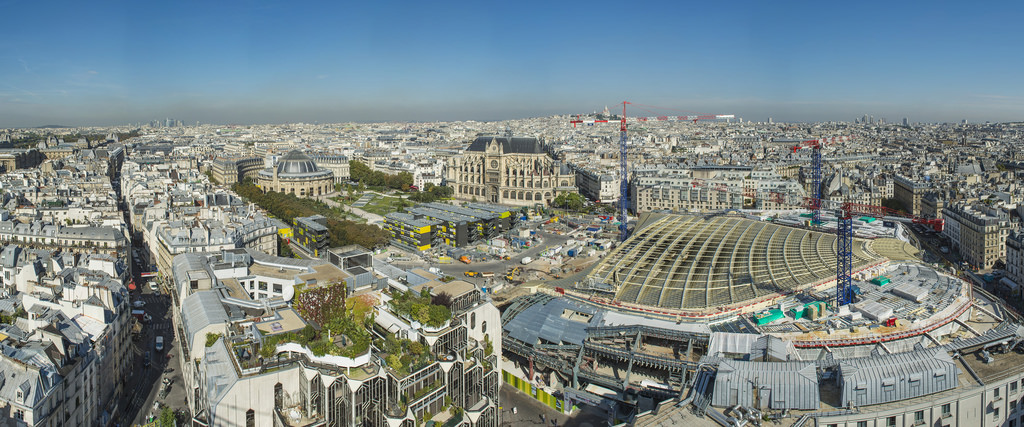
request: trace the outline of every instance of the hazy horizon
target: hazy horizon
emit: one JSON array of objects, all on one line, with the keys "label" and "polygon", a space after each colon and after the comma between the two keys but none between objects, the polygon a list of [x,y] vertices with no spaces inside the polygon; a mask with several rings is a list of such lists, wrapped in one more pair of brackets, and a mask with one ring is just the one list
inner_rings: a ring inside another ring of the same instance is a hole
[{"label": "hazy horizon", "polygon": [[[961,3],[896,4],[881,2],[846,4],[737,2],[694,6],[673,2],[626,5],[621,3],[551,4],[542,2],[438,4],[403,3],[384,8],[372,3],[308,5],[304,4],[183,2],[170,5],[130,2],[113,5],[71,2],[55,4],[9,1],[0,3],[9,16],[0,56],[0,128],[21,128],[47,125],[112,126],[170,118],[184,121],[225,124],[496,120],[588,113],[625,100],[698,113],[734,114],[748,121],[806,122],[851,121],[866,114],[898,123],[905,116],[912,122],[1003,122],[1024,120],[1024,87],[1016,83],[1023,60],[1013,53],[1024,39],[1018,23],[1024,5],[1009,2],[998,7],[974,7]],[[629,115],[650,115],[643,111],[631,110]]]}]

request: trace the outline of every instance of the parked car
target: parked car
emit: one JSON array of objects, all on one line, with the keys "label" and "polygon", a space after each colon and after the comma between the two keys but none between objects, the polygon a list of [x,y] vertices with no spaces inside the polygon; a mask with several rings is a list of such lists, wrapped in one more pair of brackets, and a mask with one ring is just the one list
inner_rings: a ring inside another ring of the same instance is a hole
[{"label": "parked car", "polygon": [[151,291],[156,292],[159,290],[159,286],[158,285],[155,281],[151,281],[149,284],[149,287]]},{"label": "parked car", "polygon": [[141,308],[145,306],[145,301],[141,300],[137,300],[132,302],[133,306],[137,308]]},{"label": "parked car", "polygon": [[157,336],[156,339],[155,348],[158,352],[163,350],[164,346],[164,337],[162,336]]},{"label": "parked car", "polygon": [[146,351],[144,355],[144,367],[149,367],[151,362],[151,353],[148,351]]}]

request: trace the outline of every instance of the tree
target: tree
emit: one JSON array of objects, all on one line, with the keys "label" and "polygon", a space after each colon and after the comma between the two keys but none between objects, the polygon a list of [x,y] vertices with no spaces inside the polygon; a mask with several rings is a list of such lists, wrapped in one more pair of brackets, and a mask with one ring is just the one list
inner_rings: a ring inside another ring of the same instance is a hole
[{"label": "tree", "polygon": [[416,304],[415,303],[413,315],[414,319],[422,324],[430,324],[432,318],[430,308],[435,306]]},{"label": "tree", "polygon": [[159,419],[159,423],[161,427],[171,427],[175,426],[176,421],[173,410],[170,409],[170,407],[164,406],[161,411]]},{"label": "tree", "polygon": [[409,345],[409,353],[416,355],[420,355],[424,353],[426,349],[422,343],[418,342],[411,342]]},{"label": "tree", "polygon": [[439,295],[433,296],[431,300],[431,304],[445,307],[450,309],[452,304],[452,299],[451,295],[445,292],[441,292]]},{"label": "tree", "polygon": [[315,340],[317,334],[315,328],[311,325],[307,324],[301,331],[302,338],[307,342]]},{"label": "tree", "polygon": [[561,193],[552,202],[552,206],[570,210],[577,211],[583,208],[586,204],[586,200],[582,195],[575,193]]},{"label": "tree", "polygon": [[389,354],[386,358],[387,365],[396,371],[401,371],[404,367],[399,356],[395,354]]},{"label": "tree", "polygon": [[428,311],[428,320],[427,324],[434,327],[440,327],[451,318],[451,311],[446,307],[438,305],[430,305]]}]

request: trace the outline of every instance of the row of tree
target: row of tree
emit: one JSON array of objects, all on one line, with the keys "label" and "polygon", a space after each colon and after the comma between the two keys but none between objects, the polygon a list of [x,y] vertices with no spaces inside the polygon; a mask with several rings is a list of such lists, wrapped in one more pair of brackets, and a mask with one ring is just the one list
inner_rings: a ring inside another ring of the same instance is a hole
[{"label": "row of tree", "polygon": [[339,218],[326,204],[312,199],[300,198],[292,194],[273,192],[263,193],[261,189],[247,180],[234,185],[233,190],[240,196],[260,206],[274,216],[290,224],[296,217],[305,217],[319,214],[327,217],[327,223],[331,246],[343,246],[349,244],[358,244],[367,248],[374,248],[383,247],[390,239],[390,234],[376,225],[364,224]]},{"label": "row of tree", "polygon": [[422,191],[413,193],[409,196],[409,200],[422,203],[428,203],[452,197],[454,193],[454,189],[446,186],[436,186],[431,183],[427,183]]},{"label": "row of tree", "polygon": [[413,175],[407,172],[403,172],[396,174],[388,174],[383,172],[371,170],[368,166],[353,159],[350,163],[350,178],[354,181],[369,186],[385,187],[404,191],[408,191],[413,184]]}]

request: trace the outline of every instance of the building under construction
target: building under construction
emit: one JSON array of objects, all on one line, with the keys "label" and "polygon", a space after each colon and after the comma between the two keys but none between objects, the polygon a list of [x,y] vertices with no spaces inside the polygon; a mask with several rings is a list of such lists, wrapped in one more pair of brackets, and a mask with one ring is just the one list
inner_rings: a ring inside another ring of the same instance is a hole
[{"label": "building under construction", "polygon": [[854,426],[875,425],[1010,425],[1019,422],[1016,401],[1024,399],[1024,358],[1017,346],[1024,338],[1020,315],[1001,301],[957,277],[920,262],[911,244],[894,238],[856,239],[853,245],[852,304],[835,307],[836,235],[761,221],[733,213],[707,216],[660,214],[643,217],[633,235],[591,268],[577,275],[537,287],[539,292],[513,300],[503,313],[503,344],[512,366],[538,386],[559,394],[568,402],[582,401],[608,407],[616,419],[644,425],[758,425],[768,418],[784,425]]}]

